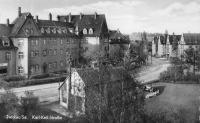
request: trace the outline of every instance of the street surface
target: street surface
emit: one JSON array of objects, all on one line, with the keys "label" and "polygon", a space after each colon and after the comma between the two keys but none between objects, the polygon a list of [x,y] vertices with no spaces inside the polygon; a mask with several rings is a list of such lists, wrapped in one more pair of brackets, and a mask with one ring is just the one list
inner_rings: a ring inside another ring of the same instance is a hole
[{"label": "street surface", "polygon": [[[51,84],[48,84],[32,86],[26,87],[15,88],[11,89],[16,93],[17,93],[18,97],[24,96],[24,92],[26,91],[30,91],[34,92],[34,95],[39,97],[40,102],[41,104],[45,104],[57,101],[59,100],[59,96],[58,91],[59,83],[55,83]],[[153,79],[157,79],[160,73],[161,72],[165,70],[166,70],[169,65],[169,61],[168,61],[165,59],[158,59],[153,57],[152,59],[152,63],[151,65],[151,60],[149,56],[148,66],[147,67],[145,66],[143,67],[141,73],[140,71],[139,77],[138,79],[142,81],[147,82]]]}]

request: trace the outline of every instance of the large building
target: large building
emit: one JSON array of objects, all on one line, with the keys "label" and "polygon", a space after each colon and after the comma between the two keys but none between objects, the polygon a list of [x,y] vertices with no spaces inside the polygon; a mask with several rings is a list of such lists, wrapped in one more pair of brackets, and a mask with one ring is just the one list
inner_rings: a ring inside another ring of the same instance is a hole
[{"label": "large building", "polygon": [[[68,56],[65,55],[70,53],[73,58],[73,62],[72,63],[74,66],[78,64],[79,52],[79,38],[75,33],[75,29],[73,25],[67,22],[53,21],[51,13],[48,20],[40,20],[37,15],[35,20],[31,14],[32,13],[21,13],[21,8],[19,7],[18,13],[18,17],[10,24],[8,19],[6,25],[3,26],[10,29],[8,30],[10,31],[2,30],[1,35],[6,32],[8,33],[5,35],[10,41],[10,46],[14,45],[15,49],[17,48],[15,57],[11,57],[13,65],[11,69],[8,69],[8,71],[15,71],[11,74],[20,74],[28,77],[31,75],[35,75],[50,72],[64,70],[68,60]],[[10,53],[13,54],[15,53]]]},{"label": "large building", "polygon": [[108,39],[109,41],[108,29],[105,15],[103,14],[97,14],[96,12],[92,15],[87,15],[80,13],[80,15],[71,15],[71,13],[68,14],[70,15],[58,15],[57,17],[59,21],[64,22],[72,23],[75,28],[76,35],[77,33],[81,39],[80,48],[80,56],[83,56],[83,53],[87,51],[88,49],[94,45],[98,45],[101,44],[101,46],[105,46],[105,50],[109,49],[108,48]]}]

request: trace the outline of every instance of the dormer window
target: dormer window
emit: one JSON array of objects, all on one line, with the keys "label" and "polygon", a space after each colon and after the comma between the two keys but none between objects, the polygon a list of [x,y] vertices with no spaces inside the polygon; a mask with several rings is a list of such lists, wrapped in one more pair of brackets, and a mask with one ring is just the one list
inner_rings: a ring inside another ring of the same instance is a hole
[{"label": "dormer window", "polygon": [[83,30],[83,34],[87,34],[87,29],[85,27]]},{"label": "dormer window", "polygon": [[53,34],[56,34],[56,29],[55,28],[52,30]]},{"label": "dormer window", "polygon": [[118,37],[118,38],[119,43],[121,38],[119,37]]},{"label": "dormer window", "polygon": [[89,30],[89,34],[93,34],[93,29],[91,27]]},{"label": "dormer window", "polygon": [[60,34],[62,34],[62,30],[60,29],[59,29],[56,31]]},{"label": "dormer window", "polygon": [[50,29],[49,27],[46,31],[49,35],[50,33]]},{"label": "dormer window", "polygon": [[41,31],[41,33],[44,33],[44,28],[42,26]]},{"label": "dormer window", "polygon": [[74,29],[72,28],[71,28],[68,30],[72,33],[74,33]]},{"label": "dormer window", "polygon": [[66,29],[64,29],[61,31],[65,34],[66,33],[67,35]]},{"label": "dormer window", "polygon": [[10,42],[7,40],[3,40],[3,45],[6,46],[10,46]]}]

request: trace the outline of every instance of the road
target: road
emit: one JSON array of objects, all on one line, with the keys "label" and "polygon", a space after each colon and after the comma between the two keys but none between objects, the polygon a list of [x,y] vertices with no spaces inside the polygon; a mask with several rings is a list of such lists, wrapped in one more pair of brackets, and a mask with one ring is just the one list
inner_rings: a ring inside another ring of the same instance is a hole
[{"label": "road", "polygon": [[[34,92],[35,96],[38,96],[40,101],[40,103],[45,104],[52,102],[58,101],[59,99],[58,91],[59,83],[54,83],[52,84],[48,84],[32,86],[27,87],[13,88],[12,90],[16,93],[18,97],[24,96],[24,92],[26,91],[30,91]],[[165,70],[169,66],[169,62],[167,60],[163,59],[158,59],[154,58],[152,59],[153,63],[151,64],[150,65],[151,60],[149,58],[149,65],[147,67],[143,67],[142,72],[141,70],[139,80],[145,80],[144,83],[147,80],[156,79],[154,78],[158,77],[159,73]]]}]

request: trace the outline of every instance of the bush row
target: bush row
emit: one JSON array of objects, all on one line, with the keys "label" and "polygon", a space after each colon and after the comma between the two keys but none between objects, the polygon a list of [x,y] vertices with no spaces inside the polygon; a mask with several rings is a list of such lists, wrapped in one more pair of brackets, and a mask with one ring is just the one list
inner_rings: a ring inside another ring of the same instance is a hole
[{"label": "bush row", "polygon": [[14,81],[19,81],[26,80],[25,76],[18,75],[15,75],[11,76],[7,76],[2,78],[3,80],[7,82]]},{"label": "bush row", "polygon": [[65,77],[54,77],[52,78],[38,79],[25,80],[19,81],[10,81],[8,85],[10,87],[19,87],[26,86],[35,85],[44,84],[57,82],[61,81],[60,82],[65,80],[67,78]]},{"label": "bush row", "polygon": [[175,75],[171,75],[169,74],[165,71],[161,73],[159,78],[160,78],[161,81],[170,83],[185,84],[200,84],[200,75],[195,75],[194,77],[194,74],[190,72],[187,73],[182,76],[178,75],[180,76],[178,78],[177,76],[175,80]]}]

